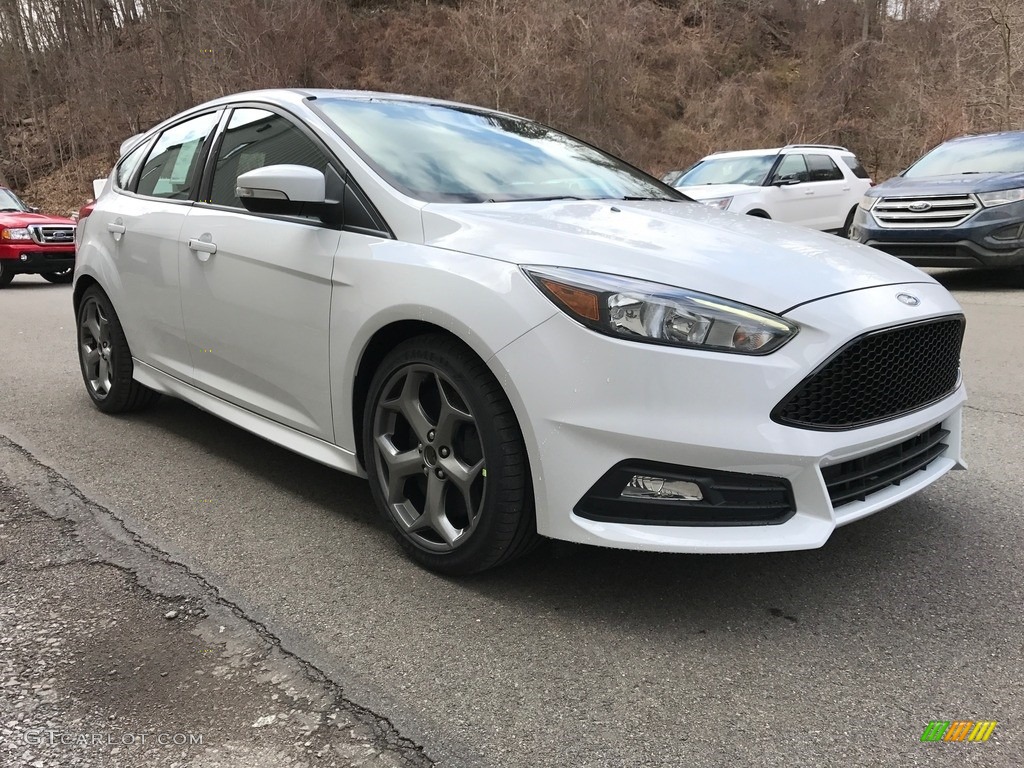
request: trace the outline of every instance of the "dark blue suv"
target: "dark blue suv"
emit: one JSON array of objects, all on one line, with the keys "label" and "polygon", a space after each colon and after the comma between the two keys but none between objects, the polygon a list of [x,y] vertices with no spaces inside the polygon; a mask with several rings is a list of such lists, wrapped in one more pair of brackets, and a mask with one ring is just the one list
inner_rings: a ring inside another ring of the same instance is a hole
[{"label": "dark blue suv", "polygon": [[850,231],[850,238],[882,250],[918,266],[986,268],[1017,267],[1024,276],[1024,130],[956,138],[935,148],[898,176],[870,189],[861,201]]}]

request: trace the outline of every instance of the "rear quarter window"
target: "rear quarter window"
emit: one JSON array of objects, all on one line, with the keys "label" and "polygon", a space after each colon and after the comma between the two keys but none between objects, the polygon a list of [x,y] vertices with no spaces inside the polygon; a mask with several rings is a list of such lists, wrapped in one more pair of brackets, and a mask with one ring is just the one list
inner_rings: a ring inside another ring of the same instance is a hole
[{"label": "rear quarter window", "polygon": [[851,155],[844,155],[842,158],[843,162],[847,165],[857,178],[865,179],[869,179],[869,174],[856,157]]}]

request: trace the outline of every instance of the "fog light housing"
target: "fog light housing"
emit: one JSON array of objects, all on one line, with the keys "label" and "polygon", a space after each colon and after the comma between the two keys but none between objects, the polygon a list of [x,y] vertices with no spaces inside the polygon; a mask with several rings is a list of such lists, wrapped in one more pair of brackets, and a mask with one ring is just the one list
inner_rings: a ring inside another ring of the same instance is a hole
[{"label": "fog light housing", "polygon": [[698,484],[690,481],[668,479],[660,477],[645,475],[633,475],[620,494],[624,498],[678,500],[689,501],[703,501],[703,494]]},{"label": "fog light housing", "polygon": [[1003,241],[1013,241],[1021,239],[1021,231],[1024,226],[1016,224],[1001,229],[990,235],[992,239]]},{"label": "fog light housing", "polygon": [[22,253],[20,256],[20,260],[23,262],[27,262],[29,257],[27,253]]},{"label": "fog light housing", "polygon": [[580,517],[601,522],[672,526],[710,526],[771,525],[783,523],[795,514],[795,500],[790,482],[786,478],[676,465],[630,458],[617,464],[602,476],[574,507],[573,512]]}]

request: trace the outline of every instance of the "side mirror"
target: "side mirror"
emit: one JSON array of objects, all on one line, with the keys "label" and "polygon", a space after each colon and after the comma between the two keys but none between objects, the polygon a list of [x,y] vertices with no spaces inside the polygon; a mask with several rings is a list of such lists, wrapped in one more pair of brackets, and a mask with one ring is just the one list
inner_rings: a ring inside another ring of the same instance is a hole
[{"label": "side mirror", "polygon": [[31,213],[38,213],[40,212],[40,208],[35,206],[29,206],[27,210]]},{"label": "side mirror", "polygon": [[338,206],[338,201],[327,201],[326,196],[326,180],[323,172],[306,166],[294,165],[272,165],[250,171],[237,176],[236,193],[245,208],[251,212],[283,215],[316,216],[326,221]]}]

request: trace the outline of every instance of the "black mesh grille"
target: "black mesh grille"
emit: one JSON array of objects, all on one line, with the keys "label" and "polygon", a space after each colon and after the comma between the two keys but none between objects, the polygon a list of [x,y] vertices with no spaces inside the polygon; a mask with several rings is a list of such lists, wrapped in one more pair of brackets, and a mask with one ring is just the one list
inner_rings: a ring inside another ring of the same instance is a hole
[{"label": "black mesh grille", "polygon": [[822,473],[834,508],[852,502],[865,500],[869,495],[892,485],[897,485],[904,479],[918,471],[925,469],[931,461],[944,452],[947,447],[943,441],[950,433],[938,424],[927,431],[899,444],[872,454],[835,465],[822,467]]},{"label": "black mesh grille", "polygon": [[772,418],[781,423],[806,428],[826,430],[848,429],[896,417],[934,402],[954,391],[958,380],[960,352],[964,328],[964,317],[956,317],[898,327],[865,335],[847,344],[793,390],[773,411]]}]

